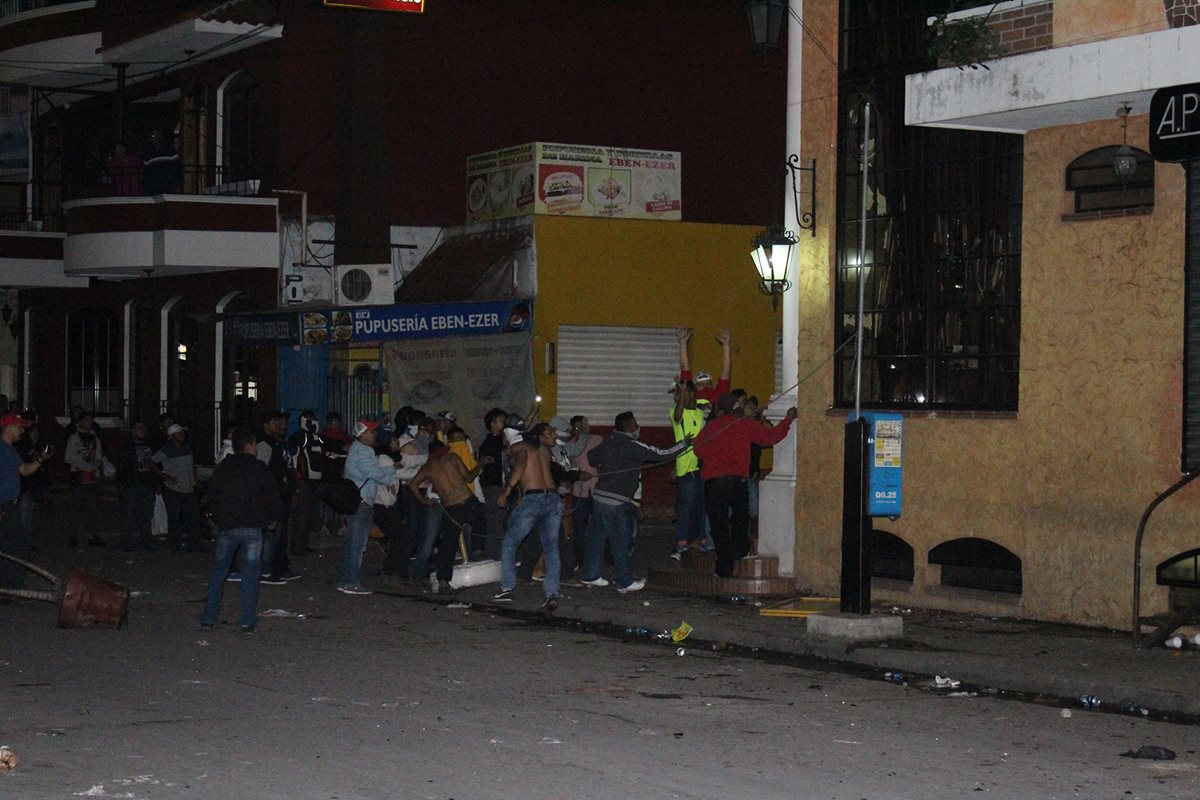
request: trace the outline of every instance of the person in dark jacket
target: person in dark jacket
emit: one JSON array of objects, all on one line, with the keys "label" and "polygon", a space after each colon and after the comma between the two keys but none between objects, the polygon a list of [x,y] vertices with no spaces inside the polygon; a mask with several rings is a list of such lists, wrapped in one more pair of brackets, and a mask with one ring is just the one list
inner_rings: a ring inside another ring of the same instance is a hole
[{"label": "person in dark jacket", "polygon": [[154,452],[147,440],[147,429],[144,422],[138,421],[131,426],[129,439],[125,444],[119,456],[117,466],[117,479],[122,491],[122,523],[120,541],[122,550],[131,551],[137,548],[151,549],[153,543],[152,522],[159,479],[154,468],[153,456]]},{"label": "person in dark jacket", "polygon": [[583,583],[590,587],[603,587],[610,583],[601,576],[606,543],[610,546],[614,567],[614,578],[618,592],[623,594],[641,590],[645,585],[645,580],[633,580],[631,561],[637,518],[635,498],[641,478],[642,465],[673,460],[691,446],[691,435],[685,436],[670,449],[661,449],[638,441],[640,429],[632,412],[628,411],[616,416],[613,431],[606,440],[589,452],[588,461],[599,476],[592,493],[593,505],[587,541],[583,571]]},{"label": "person in dark jacket", "polygon": [[224,585],[234,557],[238,555],[241,577],[241,598],[239,623],[243,632],[254,632],[256,625],[256,612],[262,563],[263,531],[276,528],[281,514],[281,504],[275,478],[268,467],[257,458],[257,441],[254,433],[244,428],[235,428],[231,435],[234,453],[217,464],[208,487],[208,502],[219,531],[215,549],[215,562],[209,576],[206,601],[200,619],[201,629],[211,629],[215,622],[222,598]]}]

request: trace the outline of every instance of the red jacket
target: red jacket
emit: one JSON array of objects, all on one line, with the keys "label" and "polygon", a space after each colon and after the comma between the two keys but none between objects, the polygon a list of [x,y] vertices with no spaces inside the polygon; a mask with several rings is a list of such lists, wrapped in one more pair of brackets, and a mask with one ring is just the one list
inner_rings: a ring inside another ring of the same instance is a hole
[{"label": "red jacket", "polygon": [[701,459],[701,476],[703,480],[725,477],[736,477],[747,478],[749,474],[751,445],[772,446],[782,440],[790,430],[791,419],[787,417],[773,428],[765,428],[759,421],[744,417],[725,415],[711,421],[701,430],[694,443],[695,454]]}]

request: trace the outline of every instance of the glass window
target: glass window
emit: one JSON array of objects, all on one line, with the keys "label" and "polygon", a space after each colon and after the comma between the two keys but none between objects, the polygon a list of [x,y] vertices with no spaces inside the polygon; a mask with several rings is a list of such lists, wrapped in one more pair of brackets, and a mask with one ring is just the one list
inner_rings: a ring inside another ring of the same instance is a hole
[{"label": "glass window", "polygon": [[221,109],[222,141],[221,167],[223,171],[221,183],[232,183],[256,178],[257,160],[257,102],[258,84],[250,73],[240,72],[228,80],[223,89]]},{"label": "glass window", "polygon": [[[1020,320],[1020,267],[1023,140],[1020,136],[905,126],[904,121],[904,75],[936,67],[925,50],[926,20],[946,4],[929,0],[895,3],[849,0],[843,3],[843,79],[841,83],[836,313],[841,327],[836,345],[855,335],[859,281],[864,291],[862,398],[865,407],[1016,410],[1017,406]],[[855,387],[854,346],[844,348],[836,361],[835,404],[853,406]],[[863,150],[868,167],[865,249],[861,252]],[[864,101],[872,102],[870,136],[864,149]]]},{"label": "glass window", "polygon": [[1154,204],[1154,161],[1150,154],[1135,148],[1127,148],[1127,154],[1132,157],[1136,169],[1125,179],[1120,178],[1114,170],[1114,159],[1121,154],[1119,146],[1114,145],[1095,149],[1080,156],[1071,162],[1066,171],[1066,190],[1074,192],[1076,213],[1143,208],[1152,208]]},{"label": "glass window", "polygon": [[117,416],[121,409],[120,362],[121,354],[119,326],[115,313],[104,309],[93,308],[72,311],[67,317],[67,407],[79,406],[100,416]]}]

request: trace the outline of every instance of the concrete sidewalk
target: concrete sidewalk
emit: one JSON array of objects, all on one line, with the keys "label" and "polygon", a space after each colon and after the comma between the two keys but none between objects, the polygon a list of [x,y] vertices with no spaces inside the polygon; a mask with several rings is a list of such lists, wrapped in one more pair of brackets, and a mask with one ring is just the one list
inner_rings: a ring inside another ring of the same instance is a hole
[{"label": "concrete sidewalk", "polygon": [[[1133,648],[1129,634],[1001,618],[989,618],[916,609],[881,607],[877,613],[901,613],[904,618],[904,638],[868,644],[807,636],[805,619],[763,616],[755,606],[669,593],[651,588],[623,596],[611,588],[563,587],[564,597],[553,617],[555,624],[587,626],[638,639],[637,629],[645,628],[648,640],[687,621],[695,629],[681,646],[685,651],[696,648],[724,650],[762,657],[792,657],[810,665],[850,671],[882,680],[887,672],[900,673],[908,686],[928,686],[937,675],[962,682],[955,690],[1056,703],[1083,713],[1079,695],[1093,695],[1100,700],[1100,711],[1142,714],[1120,709],[1123,704],[1140,707],[1154,718],[1191,723],[1200,722],[1200,693],[1197,679],[1200,651]],[[398,593],[440,603],[465,603],[500,614],[540,616],[541,586],[519,585],[514,603],[499,606],[489,602],[496,586],[466,588],[450,594],[430,594],[414,587]],[[660,646],[677,647],[668,641]]]}]

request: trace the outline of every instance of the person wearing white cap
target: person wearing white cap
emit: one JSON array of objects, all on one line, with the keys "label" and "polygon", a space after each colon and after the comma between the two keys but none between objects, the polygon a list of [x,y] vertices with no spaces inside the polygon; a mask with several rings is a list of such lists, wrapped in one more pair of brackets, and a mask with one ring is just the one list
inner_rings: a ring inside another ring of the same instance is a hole
[{"label": "person wearing white cap", "polygon": [[72,504],[70,531],[68,542],[72,546],[78,545],[83,539],[81,532],[86,529],[93,531],[85,542],[89,546],[104,546],[104,541],[94,532],[97,519],[97,506],[99,495],[99,478],[103,470],[104,457],[102,444],[94,429],[94,414],[85,410],[77,421],[75,431],[68,437],[64,452],[64,460],[70,468],[69,476]]},{"label": "person wearing white cap", "polygon": [[354,442],[350,445],[343,476],[352,481],[359,489],[361,501],[355,512],[347,517],[347,534],[338,576],[337,589],[343,593],[353,595],[370,595],[373,591],[361,585],[360,576],[362,561],[373,522],[374,500],[380,488],[390,484],[396,471],[402,465],[398,462],[391,468],[380,466],[374,448],[380,422],[361,419],[353,427]]},{"label": "person wearing white cap", "polygon": [[[24,462],[13,445],[19,440],[24,430],[33,425],[33,421],[12,411],[0,416],[0,552],[4,552],[19,558],[28,558],[30,539],[21,519],[18,505],[21,499],[21,478],[33,475],[50,456],[50,451],[44,449],[34,459]],[[22,588],[26,568],[7,559],[0,559],[0,586],[11,588]]]},{"label": "person wearing white cap", "polygon": [[203,550],[199,532],[199,508],[195,493],[196,473],[193,454],[187,443],[187,428],[174,422],[167,429],[168,441],[152,456],[151,463],[164,483],[163,499],[168,518],[168,540],[171,551],[176,553],[184,544],[189,552],[198,552]]}]

